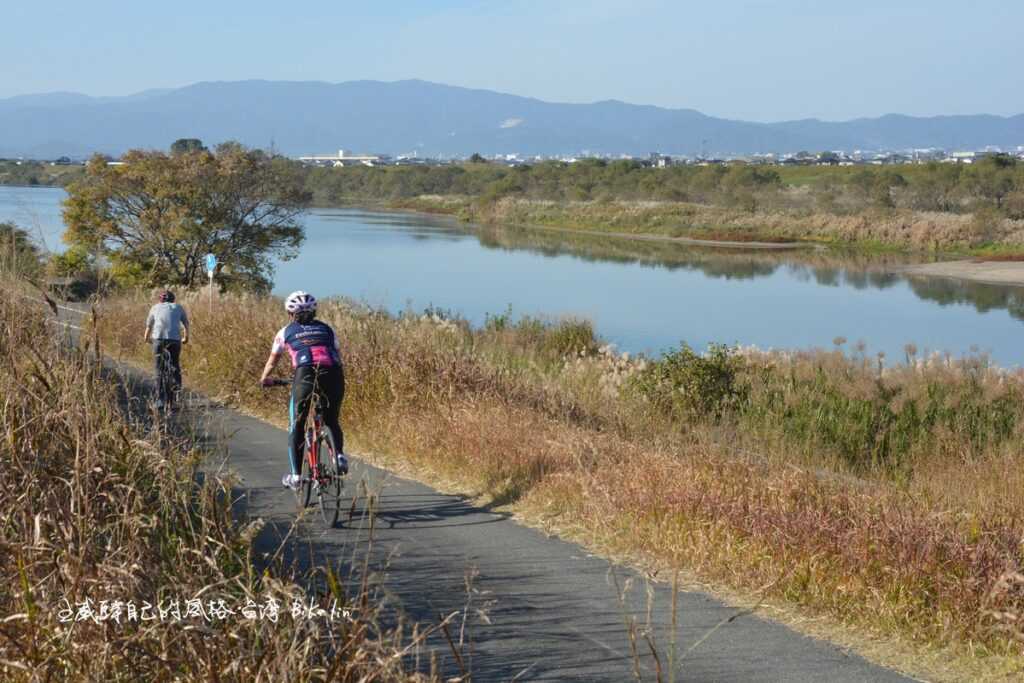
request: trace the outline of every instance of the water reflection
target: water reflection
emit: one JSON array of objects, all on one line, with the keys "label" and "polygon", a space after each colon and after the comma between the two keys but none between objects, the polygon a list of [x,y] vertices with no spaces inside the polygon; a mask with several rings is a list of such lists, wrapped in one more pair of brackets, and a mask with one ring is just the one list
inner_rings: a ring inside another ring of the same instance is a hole
[{"label": "water reflection", "polygon": [[[914,342],[919,349],[965,353],[977,346],[1003,365],[1023,365],[1024,288],[906,275],[902,270],[925,259],[896,254],[870,254],[828,248],[810,248],[786,251],[712,248],[653,240],[635,240],[551,230],[467,226],[447,217],[391,212],[316,209],[305,218],[307,239],[297,259],[276,264],[275,293],[306,289],[325,296],[342,294],[394,311],[435,306],[455,311],[476,323],[511,306],[514,315],[578,315],[591,319],[602,336],[625,350],[655,353],[685,340],[699,349],[711,341],[780,348],[830,347],[835,337],[866,341],[868,348],[898,359],[905,344]],[[0,221],[13,219],[32,229],[50,248],[59,247],[61,189],[0,188]]]},{"label": "water reflection", "polygon": [[475,233],[484,248],[512,251],[524,250],[548,257],[568,255],[590,262],[613,262],[674,270],[684,269],[697,271],[709,277],[732,279],[750,279],[772,275],[780,268],[787,268],[793,277],[813,280],[824,286],[845,284],[859,288],[877,283],[880,288],[900,280],[897,268],[925,261],[920,257],[892,254],[866,254],[853,251],[815,246],[796,249],[757,249],[737,247],[722,248],[688,244],[666,240],[634,239],[586,234],[576,234],[550,229],[484,227]]},{"label": "water reflection", "polygon": [[920,298],[936,302],[941,306],[957,304],[971,304],[977,312],[985,313],[991,311],[1005,309],[1015,319],[1024,321],[1024,290],[1020,287],[1008,287],[963,281],[947,278],[937,278],[913,276],[908,278],[910,286]]},{"label": "water reflection", "polygon": [[[868,348],[897,359],[908,342],[922,349],[964,354],[976,346],[1004,364],[1024,364],[1024,349],[1019,345],[1022,292],[1020,288],[907,275],[903,269],[928,258],[890,253],[867,253],[823,247],[780,251],[695,246],[666,241],[625,239],[556,230],[490,226],[475,228],[444,217],[336,212],[327,222],[315,214],[307,224],[310,245],[336,241],[362,282],[358,288],[335,284],[343,291],[393,310],[436,305],[456,311],[476,322],[511,305],[515,313],[558,315],[577,314],[593,319],[602,335],[628,350],[658,352],[685,340],[698,347],[712,341],[781,348],[829,346],[835,337],[866,341]],[[278,275],[282,290],[299,281],[283,268]],[[304,255],[303,283],[317,263]]]},{"label": "water reflection", "polygon": [[813,247],[790,250],[763,250],[708,247],[665,241],[623,239],[545,229],[486,227],[474,233],[483,247],[508,251],[525,251],[551,258],[567,255],[590,262],[612,262],[672,270],[692,270],[710,278],[750,280],[772,276],[782,269],[795,279],[827,287],[849,287],[857,290],[872,289],[887,290],[905,282],[919,298],[946,306],[954,304],[970,305],[979,313],[1003,309],[1016,319],[1024,321],[1024,288],[946,278],[904,274],[902,270],[908,266],[937,260],[925,256],[889,253],[867,253],[843,248]]}]

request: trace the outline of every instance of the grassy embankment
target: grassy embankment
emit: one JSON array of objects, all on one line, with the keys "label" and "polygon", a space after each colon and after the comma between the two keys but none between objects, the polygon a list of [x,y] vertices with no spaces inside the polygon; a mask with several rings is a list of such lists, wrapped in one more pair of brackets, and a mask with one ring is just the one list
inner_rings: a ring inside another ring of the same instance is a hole
[{"label": "grassy embankment", "polygon": [[64,187],[82,177],[85,169],[80,165],[61,165],[38,161],[22,161],[0,160],[0,185],[29,186],[49,186]]},{"label": "grassy embankment", "polygon": [[[105,378],[90,352],[65,349],[44,316],[9,290],[16,284],[5,280],[0,291],[0,468],[0,678],[6,681],[71,680],[425,680],[406,673],[400,650],[410,644],[407,632],[381,630],[370,587],[346,587],[335,578],[329,595],[308,595],[277,566],[259,574],[253,569],[251,544],[259,526],[232,521],[230,481],[208,478],[198,486],[195,473],[202,456],[195,439],[150,431],[126,418],[119,386]],[[353,618],[291,618],[293,598],[353,609]],[[200,600],[205,617],[188,614],[188,600]],[[240,615],[250,600],[258,607],[254,619]],[[281,607],[275,624],[269,617],[270,599]],[[159,606],[169,610],[175,600],[179,608],[158,619]],[[219,611],[221,605],[235,611],[230,617]],[[95,621],[82,607],[87,599]]]},{"label": "grassy embankment", "polygon": [[459,166],[319,169],[307,170],[306,185],[318,205],[370,204],[450,214],[481,223],[517,224],[635,235],[751,242],[793,241],[853,245],[860,248],[991,254],[1024,254],[1024,164],[1009,157],[997,157],[969,166],[941,164],[841,167],[791,167],[736,164],[648,168],[636,162],[585,160],[572,164],[547,162],[510,168],[495,164],[464,164]]},{"label": "grassy embankment", "polygon": [[825,212],[768,209],[751,212],[729,207],[679,202],[643,201],[564,201],[503,198],[491,203],[464,197],[431,195],[395,200],[386,204],[392,208],[451,215],[465,221],[487,224],[521,225],[632,236],[650,236],[719,241],[780,243],[796,242],[849,246],[873,250],[913,250],[991,256],[1024,254],[1024,221],[987,216],[979,220],[975,215],[905,210],[867,209],[854,215],[839,215]]},{"label": "grassy embankment", "polygon": [[[1021,539],[1024,534],[1024,468],[1020,468],[1024,418],[1024,378],[988,367],[982,360],[955,362],[910,358],[907,364],[882,370],[877,359],[839,353],[778,354],[716,352],[704,357],[681,351],[655,363],[599,350],[589,325],[571,322],[553,324],[495,317],[480,331],[444,318],[394,317],[333,302],[321,311],[344,340],[348,382],[343,421],[353,447],[384,462],[515,507],[525,517],[600,550],[656,566],[682,569],[695,578],[817,615],[925,654],[938,647],[938,661],[957,663],[938,678],[995,676],[1021,666],[1024,604]],[[184,361],[189,383],[272,420],[282,419],[281,401],[260,391],[255,382],[267,351],[267,338],[281,323],[280,303],[272,300],[223,301],[208,320],[197,313],[193,341]],[[109,353],[146,362],[133,330],[148,303],[140,299],[105,302],[99,331]]]}]

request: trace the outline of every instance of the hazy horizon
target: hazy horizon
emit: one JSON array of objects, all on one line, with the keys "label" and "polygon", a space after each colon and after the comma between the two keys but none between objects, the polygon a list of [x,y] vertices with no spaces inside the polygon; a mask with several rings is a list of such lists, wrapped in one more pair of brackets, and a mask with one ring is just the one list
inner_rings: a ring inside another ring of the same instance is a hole
[{"label": "hazy horizon", "polygon": [[614,100],[674,109],[694,109],[713,117],[770,123],[811,118],[837,122],[896,113],[912,116],[975,114],[1013,115],[1024,112],[1024,90],[1014,87],[1013,65],[1024,55],[1014,28],[1024,25],[1024,3],[984,0],[967,5],[949,0],[906,0],[897,7],[881,0],[856,3],[748,0],[685,8],[667,0],[587,0],[486,2],[481,0],[438,0],[426,6],[345,6],[313,0],[298,11],[291,7],[184,0],[172,7],[122,3],[72,5],[55,14],[46,6],[21,4],[5,10],[5,36],[0,53],[9,67],[0,85],[0,98],[61,91],[118,97],[152,89],[179,88],[196,82],[253,80],[346,82],[354,80],[420,80],[568,103]]}]

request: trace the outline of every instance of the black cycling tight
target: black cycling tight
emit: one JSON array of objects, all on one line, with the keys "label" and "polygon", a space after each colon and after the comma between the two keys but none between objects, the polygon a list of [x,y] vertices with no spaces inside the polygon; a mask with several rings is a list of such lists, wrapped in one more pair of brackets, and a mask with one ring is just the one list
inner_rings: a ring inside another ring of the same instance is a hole
[{"label": "black cycling tight", "polygon": [[289,411],[290,421],[289,450],[290,462],[293,474],[299,473],[303,455],[305,426],[310,407],[310,399],[315,390],[318,396],[326,425],[331,433],[338,452],[343,452],[343,434],[339,422],[340,411],[345,389],[344,373],[340,366],[300,366],[294,373]]}]

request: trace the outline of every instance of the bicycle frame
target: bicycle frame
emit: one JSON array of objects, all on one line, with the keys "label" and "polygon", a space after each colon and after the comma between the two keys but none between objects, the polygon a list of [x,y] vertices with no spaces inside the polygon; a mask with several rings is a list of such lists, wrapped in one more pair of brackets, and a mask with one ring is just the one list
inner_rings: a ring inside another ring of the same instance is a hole
[{"label": "bicycle frame", "polygon": [[[311,481],[319,486],[332,480],[334,476],[342,476],[333,474],[328,466],[327,472],[322,471],[324,468],[320,458],[320,450],[321,435],[325,427],[320,398],[315,391],[310,398],[311,403],[309,413],[312,418],[312,427],[306,427],[306,457],[309,468]],[[338,455],[332,452],[328,457],[333,460]],[[307,417],[307,426],[309,422]]]},{"label": "bicycle frame", "polygon": [[319,456],[320,438],[321,431],[324,427],[320,407],[319,400],[314,393],[311,399],[313,403],[310,408],[313,418],[312,434],[308,428],[307,431],[306,457],[310,468],[310,475],[312,480],[317,483],[321,482],[323,478],[320,471],[320,460]]}]

